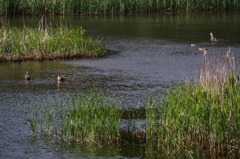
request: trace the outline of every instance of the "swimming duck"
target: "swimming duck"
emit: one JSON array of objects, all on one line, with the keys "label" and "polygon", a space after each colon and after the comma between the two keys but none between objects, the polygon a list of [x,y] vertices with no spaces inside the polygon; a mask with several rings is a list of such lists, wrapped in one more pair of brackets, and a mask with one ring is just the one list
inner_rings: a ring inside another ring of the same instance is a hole
[{"label": "swimming duck", "polygon": [[30,80],[30,74],[29,76],[28,71],[26,71],[25,76],[24,75],[25,80]]},{"label": "swimming duck", "polygon": [[64,75],[58,75],[57,80],[63,82],[68,78]]},{"label": "swimming duck", "polygon": [[215,42],[219,40],[215,37],[214,37],[212,32],[210,32],[210,41]]}]

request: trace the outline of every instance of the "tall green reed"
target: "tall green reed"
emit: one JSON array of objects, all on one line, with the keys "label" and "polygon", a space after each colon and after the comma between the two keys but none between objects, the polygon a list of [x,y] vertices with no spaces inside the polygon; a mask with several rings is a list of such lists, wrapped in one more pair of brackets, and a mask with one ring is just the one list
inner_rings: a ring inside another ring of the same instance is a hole
[{"label": "tall green reed", "polygon": [[[38,121],[38,126],[41,127],[41,132],[49,134],[68,142],[76,142],[94,144],[105,144],[118,143],[119,137],[119,125],[121,114],[120,108],[115,101],[109,98],[105,98],[102,93],[96,93],[91,90],[87,95],[82,94],[78,93],[76,97],[72,97],[65,105],[63,104],[40,106],[38,107],[43,107],[41,113],[40,111],[38,116],[33,116],[33,121]],[[35,129],[36,126],[34,127],[30,129]]]},{"label": "tall green reed", "polygon": [[230,155],[235,156],[239,154],[239,140],[240,130],[238,129],[240,125],[240,96],[239,98],[240,89],[239,74],[236,65],[236,61],[229,51],[226,56],[220,57],[206,58],[201,66],[199,81],[195,83],[186,82],[182,84],[171,87],[168,92],[161,100],[161,105],[156,102],[150,102],[147,106],[147,112],[148,116],[146,121],[147,135],[158,134],[153,137],[155,141],[154,143],[170,154],[175,154],[196,146],[203,149],[207,148],[215,155]]},{"label": "tall green reed", "polygon": [[145,131],[146,135],[146,139],[151,141],[155,139],[157,134],[157,119],[159,114],[158,110],[156,106],[157,104],[157,100],[154,100],[152,96],[150,96],[146,105],[146,133]]}]

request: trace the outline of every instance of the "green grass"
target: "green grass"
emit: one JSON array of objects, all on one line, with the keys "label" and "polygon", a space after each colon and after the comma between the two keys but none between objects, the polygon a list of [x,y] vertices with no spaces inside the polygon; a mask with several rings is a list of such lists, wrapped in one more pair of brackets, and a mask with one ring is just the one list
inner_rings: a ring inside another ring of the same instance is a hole
[{"label": "green grass", "polygon": [[200,80],[196,83],[186,83],[171,87],[168,92],[161,100],[161,105],[155,100],[151,99],[147,107],[147,135],[150,140],[156,140],[153,144],[157,144],[162,149],[171,154],[180,153],[183,149],[187,150],[191,147],[197,147],[201,149],[207,149],[215,155],[234,155],[239,154],[240,146],[240,128],[240,88],[239,75],[236,70],[234,59],[235,58],[227,56],[219,59],[210,60],[204,63],[200,72]]},{"label": "green grass", "polygon": [[39,105],[36,110],[31,121],[31,128],[32,134],[37,135],[39,132],[55,136],[55,137],[67,142],[74,142],[90,144],[105,144],[118,143],[119,137],[119,124],[121,115],[121,111],[115,100],[109,99],[103,97],[102,93],[95,93],[91,89],[87,95],[78,93],[76,97],[71,97],[65,105],[61,104],[48,105],[42,106]]},{"label": "green grass", "polygon": [[239,10],[240,6],[240,0],[179,0],[126,0],[67,0],[63,1],[57,0],[49,0],[45,1],[41,0],[0,0],[0,15],[21,14],[26,14],[37,15],[45,13],[50,14],[61,14],[65,15],[70,14],[80,14],[84,15],[89,14],[111,14],[118,13],[141,12],[150,12],[168,10],[213,10],[211,11],[220,10]]},{"label": "green grass", "polygon": [[[160,145],[172,145],[176,150],[180,147],[187,147],[190,145],[197,145],[203,148],[207,148],[214,152],[221,154],[226,154],[232,151],[234,153],[238,152],[239,148],[239,136],[240,116],[239,112],[240,108],[240,96],[239,98],[240,89],[239,84],[233,84],[230,82],[225,85],[223,96],[206,90],[199,85],[188,85],[180,86],[171,89],[167,97],[163,101],[160,112],[158,135],[158,141]],[[233,80],[232,77],[228,80]]]},{"label": "green grass", "polygon": [[90,38],[85,36],[84,30],[80,27],[65,27],[61,26],[56,28],[48,27],[46,29],[38,28],[30,28],[26,27],[22,28],[10,27],[5,27],[3,26],[0,30],[0,62],[9,61],[39,60],[48,59],[60,59],[78,57],[97,57],[105,55],[107,52],[103,47],[102,41],[98,40],[94,40]]}]

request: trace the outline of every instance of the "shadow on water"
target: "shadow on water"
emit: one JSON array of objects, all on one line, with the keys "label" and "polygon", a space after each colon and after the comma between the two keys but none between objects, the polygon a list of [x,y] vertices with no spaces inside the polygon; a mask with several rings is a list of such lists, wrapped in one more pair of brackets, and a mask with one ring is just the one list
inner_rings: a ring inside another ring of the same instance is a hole
[{"label": "shadow on water", "polygon": [[[30,122],[33,106],[38,103],[47,103],[58,102],[65,99],[63,92],[71,93],[77,90],[87,90],[92,87],[102,90],[106,94],[115,96],[124,109],[129,107],[140,112],[140,116],[135,119],[140,122],[144,115],[144,101],[149,93],[159,97],[164,93],[171,83],[178,83],[184,80],[194,81],[196,77],[197,65],[203,58],[202,53],[197,49],[200,47],[206,47],[212,53],[212,43],[209,43],[209,32],[213,32],[218,37],[227,39],[227,43],[217,43],[214,47],[214,54],[225,54],[229,46],[231,46],[231,51],[237,56],[240,50],[239,45],[240,29],[239,13],[194,13],[192,14],[168,14],[144,15],[140,16],[134,15],[123,16],[75,17],[49,17],[48,21],[53,25],[61,23],[76,25],[82,25],[86,31],[88,35],[102,38],[107,48],[120,51],[120,54],[98,59],[78,59],[63,61],[30,62],[16,63],[8,63],[0,64],[0,151],[0,158],[114,158],[162,158],[161,154],[157,154],[148,150],[146,146],[138,144],[129,144],[125,143],[120,146],[104,147],[60,144],[47,137],[40,137],[39,140],[33,141],[29,139],[30,129]],[[10,21],[10,25],[21,27],[24,25],[33,27],[37,27],[40,17],[13,17]],[[57,74],[68,76],[67,81],[63,83],[57,83]],[[26,70],[29,72],[32,79],[26,82],[23,77]],[[210,156],[199,153],[194,153],[196,158],[208,158]],[[122,120],[127,121],[127,116]]]}]

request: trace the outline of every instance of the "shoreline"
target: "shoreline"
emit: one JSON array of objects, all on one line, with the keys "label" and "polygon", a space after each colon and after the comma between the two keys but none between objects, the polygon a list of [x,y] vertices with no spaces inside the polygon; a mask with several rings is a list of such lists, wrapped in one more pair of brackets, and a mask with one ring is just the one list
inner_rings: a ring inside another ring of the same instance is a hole
[{"label": "shoreline", "polygon": [[57,60],[77,58],[97,58],[112,54],[117,53],[117,51],[109,50],[104,47],[102,40],[92,38],[85,35],[85,30],[81,27],[77,27],[69,26],[71,27],[61,26],[56,28],[48,27],[42,29],[40,24],[39,28],[21,28],[1,26],[0,31],[0,63],[5,62],[11,62],[34,61],[53,60]]},{"label": "shoreline", "polygon": [[58,54],[51,56],[45,56],[37,57],[40,56],[36,54],[34,55],[30,54],[22,57],[0,57],[0,64],[2,63],[19,62],[36,61],[47,61],[64,60],[78,59],[89,58],[87,59],[96,58],[100,58],[119,53],[119,51],[112,50],[106,49],[96,52],[86,52],[70,53]]}]

